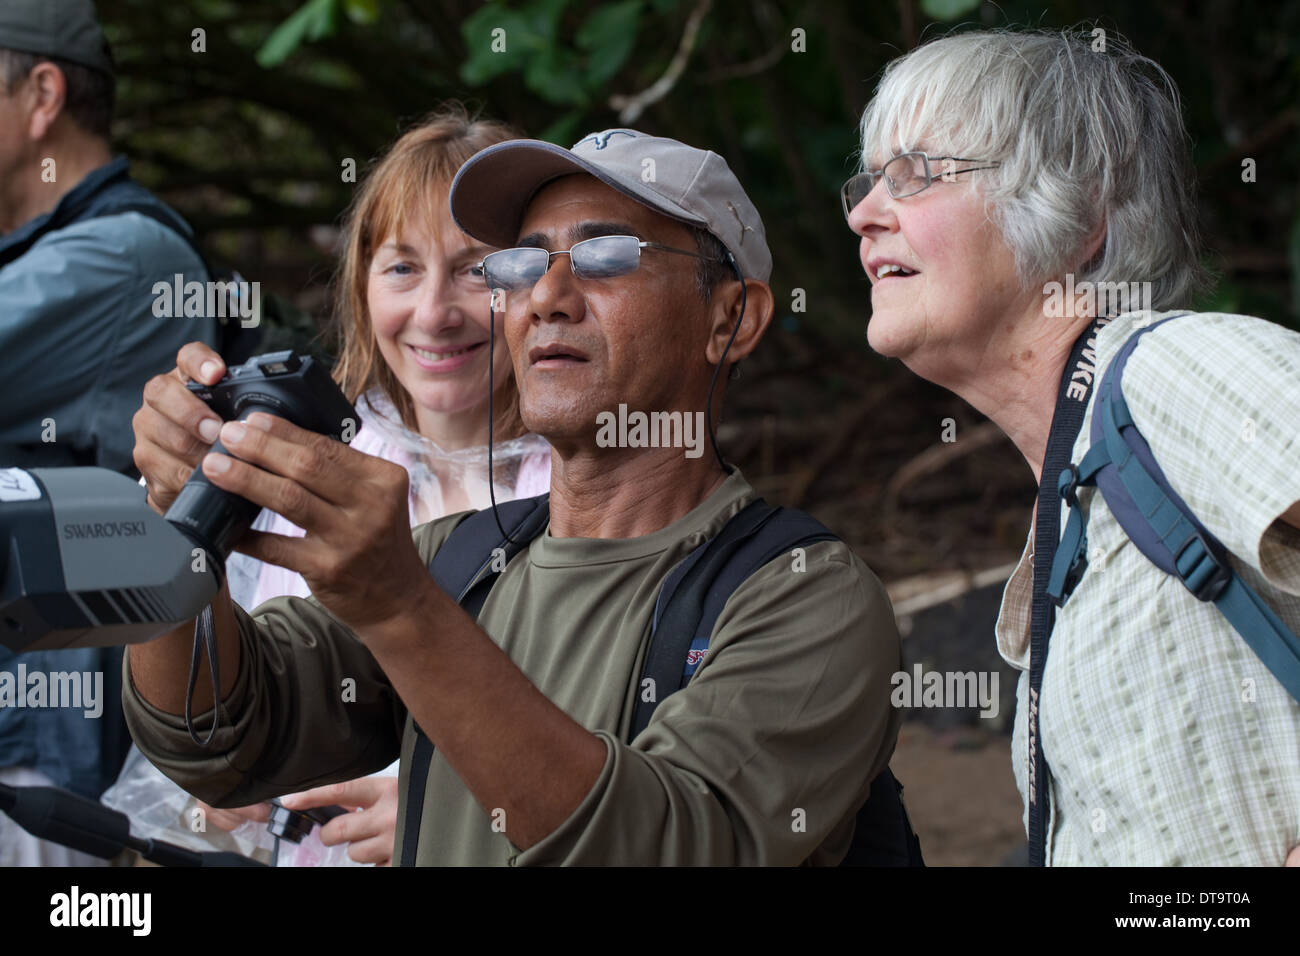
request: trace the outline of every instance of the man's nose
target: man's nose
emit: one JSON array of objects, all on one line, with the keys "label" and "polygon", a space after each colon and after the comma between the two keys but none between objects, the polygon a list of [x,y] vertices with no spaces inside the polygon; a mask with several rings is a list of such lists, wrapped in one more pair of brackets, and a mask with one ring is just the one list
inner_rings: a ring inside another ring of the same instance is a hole
[{"label": "man's nose", "polygon": [[586,304],[579,281],[572,271],[569,254],[565,252],[561,254],[553,254],[546,271],[533,286],[529,294],[530,312],[540,320],[579,321],[586,312]]}]

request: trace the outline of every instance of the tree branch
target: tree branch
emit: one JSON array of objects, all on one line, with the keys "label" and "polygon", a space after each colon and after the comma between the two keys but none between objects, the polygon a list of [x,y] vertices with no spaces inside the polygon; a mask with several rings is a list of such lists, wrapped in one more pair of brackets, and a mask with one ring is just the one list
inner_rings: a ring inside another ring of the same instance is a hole
[{"label": "tree branch", "polygon": [[610,97],[609,104],[612,109],[619,111],[620,122],[629,125],[635,123],[645,109],[668,94],[683,73],[696,44],[700,27],[712,4],[712,0],[699,0],[689,17],[679,46],[665,73],[650,87],[635,95],[614,94]]}]

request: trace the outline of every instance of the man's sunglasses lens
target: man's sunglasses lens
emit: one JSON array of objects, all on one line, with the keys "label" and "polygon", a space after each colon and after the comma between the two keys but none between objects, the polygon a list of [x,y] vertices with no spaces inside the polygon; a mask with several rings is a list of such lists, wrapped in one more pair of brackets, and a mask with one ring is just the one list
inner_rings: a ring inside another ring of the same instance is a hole
[{"label": "man's sunglasses lens", "polygon": [[547,251],[539,248],[515,248],[489,254],[483,260],[484,275],[489,288],[511,291],[529,288],[545,274],[549,259]]},{"label": "man's sunglasses lens", "polygon": [[[580,278],[611,278],[628,274],[638,269],[640,254],[640,241],[634,236],[603,236],[577,243],[569,251],[574,274]],[[484,275],[489,288],[516,291],[529,289],[546,273],[551,254],[543,248],[520,247],[492,253],[483,258]]]},{"label": "man's sunglasses lens", "polygon": [[604,236],[576,243],[570,250],[574,273],[580,278],[611,278],[628,274],[638,269],[640,254],[640,242],[635,236]]}]

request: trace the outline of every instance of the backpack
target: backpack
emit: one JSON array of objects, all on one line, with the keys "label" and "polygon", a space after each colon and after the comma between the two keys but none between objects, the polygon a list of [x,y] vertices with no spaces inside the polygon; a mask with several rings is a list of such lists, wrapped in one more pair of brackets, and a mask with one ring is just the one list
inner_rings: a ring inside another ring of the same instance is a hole
[{"label": "backpack", "polygon": [[[688,554],[663,581],[653,614],[650,641],[640,680],[654,679],[655,687],[672,689],[648,703],[639,695],[628,737],[629,743],[646,727],[659,701],[689,682],[706,650],[716,618],[735,589],[761,566],[798,546],[837,538],[817,521],[800,511],[773,507],[758,498],[730,519],[721,531]],[[497,509],[501,527],[491,509],[476,512],[455,528],[430,562],[431,576],[476,619],[501,568],[549,525],[549,495],[503,503]],[[887,767],[872,782],[868,799],[857,815],[851,847],[841,866],[923,866],[921,851],[901,799],[902,787]],[[417,725],[411,769],[400,862],[403,867],[415,865],[425,785],[434,746]]]},{"label": "backpack", "polygon": [[[231,284],[245,282],[244,278],[237,270],[215,268],[199,247],[194,236],[179,229],[174,219],[166,214],[172,211],[158,203],[142,202],[115,204],[96,212],[95,217],[136,212],[170,229],[183,239],[203,265],[210,281]],[[242,364],[260,349],[262,337],[261,325],[245,327],[238,317],[218,315],[218,339],[216,349],[229,368]]]},{"label": "backpack", "polygon": [[1138,430],[1122,393],[1122,377],[1127,361],[1145,333],[1187,313],[1181,313],[1139,329],[1123,344],[1098,386],[1090,431],[1091,447],[1077,466],[1072,464],[1060,473],[1057,488],[1070,510],[1067,525],[1052,562],[1047,591],[1058,607],[1065,603],[1087,568],[1086,521],[1076,499],[1077,488],[1096,484],[1112,514],[1135,546],[1165,573],[1175,575],[1199,601],[1213,603],[1291,696],[1300,702],[1300,641],[1271,609],[1229,566],[1226,547],[1198,521],[1189,506],[1171,487],[1145,439]]},{"label": "backpack", "polygon": [[[66,199],[55,207],[44,222],[18,240],[6,243],[0,258],[0,267],[23,256],[45,235],[82,221],[134,212],[154,221],[175,233],[197,256],[211,281],[243,282],[238,272],[226,269],[215,269],[199,247],[193,234],[179,214],[130,178],[124,159],[118,159],[103,170],[101,179],[89,193],[74,196],[72,202]],[[245,328],[236,318],[218,316],[218,350],[229,367],[243,363],[258,350],[262,334],[260,326]]]}]

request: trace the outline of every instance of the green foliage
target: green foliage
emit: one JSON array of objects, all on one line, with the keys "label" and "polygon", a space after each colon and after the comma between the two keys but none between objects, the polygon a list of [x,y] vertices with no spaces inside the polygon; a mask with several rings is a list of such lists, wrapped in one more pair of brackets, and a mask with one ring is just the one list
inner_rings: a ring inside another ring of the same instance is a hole
[{"label": "green foliage", "polygon": [[505,73],[519,70],[531,60],[544,55],[555,46],[555,30],[566,0],[539,0],[524,10],[511,10],[503,3],[488,3],[466,19],[460,28],[469,54],[460,71],[461,80],[473,86],[479,86]]},{"label": "green foliage", "polygon": [[642,0],[626,0],[601,7],[578,30],[575,38],[577,46],[589,54],[584,79],[589,90],[598,88],[609,80],[621,69],[636,42],[638,24],[643,6]]},{"label": "green foliage", "polygon": [[379,0],[344,0],[343,4],[344,10],[350,20],[355,23],[368,26],[376,22],[379,16]]},{"label": "green foliage", "polygon": [[469,55],[459,72],[462,80],[472,86],[481,86],[501,76],[521,73],[527,90],[555,105],[586,107],[596,100],[605,84],[623,67],[636,42],[638,23],[645,4],[640,0],[631,0],[600,6],[575,32],[572,46],[561,36],[561,25],[570,0],[533,0],[513,9],[502,3],[489,3],[467,18],[461,28]]},{"label": "green foliage", "polygon": [[572,110],[548,126],[538,134],[536,138],[567,147],[580,138],[584,113],[580,110]]},{"label": "green foliage", "polygon": [[981,0],[922,0],[921,5],[922,11],[932,19],[942,21],[953,21],[972,13],[980,7]]},{"label": "green foliage", "polygon": [[[264,69],[277,66],[290,56],[305,41],[314,41],[333,34],[336,28],[340,0],[309,0],[271,34],[257,54],[257,61]],[[350,3],[349,7],[357,5]]]}]

